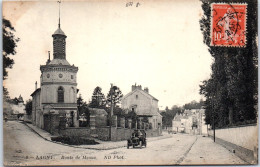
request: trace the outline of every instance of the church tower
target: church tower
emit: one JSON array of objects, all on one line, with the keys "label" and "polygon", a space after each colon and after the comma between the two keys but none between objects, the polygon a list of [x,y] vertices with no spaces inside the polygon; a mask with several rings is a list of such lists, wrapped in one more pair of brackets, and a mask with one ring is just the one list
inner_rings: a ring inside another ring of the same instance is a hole
[{"label": "church tower", "polygon": [[[73,65],[70,65],[66,58],[66,39],[67,37],[61,28],[60,21],[60,15],[59,18],[58,28],[52,36],[53,38],[53,58],[54,59],[50,60],[50,51],[49,54],[49,58],[46,63],[46,65],[40,65],[41,75],[41,90],[40,96],[43,114],[43,119],[39,121],[42,128],[48,130],[48,124],[51,124],[47,121],[55,119],[53,126],[59,126],[59,118],[61,115],[67,117],[67,126],[73,127],[78,126],[77,115],[77,76],[78,68]],[[53,117],[54,114],[57,117]]]},{"label": "church tower", "polygon": [[60,18],[59,20],[58,29],[56,30],[52,36],[53,38],[53,55],[54,59],[66,59],[66,41],[65,41],[67,36],[64,33],[61,29],[60,26]]}]

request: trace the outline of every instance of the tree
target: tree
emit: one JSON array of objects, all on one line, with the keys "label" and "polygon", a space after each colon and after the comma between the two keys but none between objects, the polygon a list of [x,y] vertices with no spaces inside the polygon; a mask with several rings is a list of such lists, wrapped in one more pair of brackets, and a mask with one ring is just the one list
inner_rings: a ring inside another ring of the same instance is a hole
[{"label": "tree", "polygon": [[103,108],[103,109],[105,108],[106,100],[104,94],[102,92],[102,87],[101,89],[98,85],[94,90],[93,92],[92,99],[89,105],[89,107],[96,108]]},{"label": "tree", "polygon": [[11,25],[10,21],[4,18],[3,19],[2,25],[3,37],[3,80],[5,80],[6,79],[8,75],[7,68],[12,68],[14,61],[11,57],[10,59],[10,55],[15,55],[16,53],[16,52],[15,48],[17,47],[17,43],[19,40],[19,38],[16,38],[14,34],[15,30],[13,26]]},{"label": "tree", "polygon": [[3,85],[3,99],[6,101],[10,100],[9,93],[7,89],[7,87],[6,89]]},{"label": "tree", "polygon": [[77,114],[77,118],[79,118],[79,116],[83,113],[85,112],[83,111],[85,107],[87,107],[86,101],[85,103],[80,93],[79,96],[77,99],[77,107],[78,111]]},{"label": "tree", "polygon": [[117,106],[115,105],[120,103],[123,96],[123,95],[119,87],[116,86],[112,86],[108,94],[107,95],[107,103],[110,107],[112,101],[113,106]]},{"label": "tree", "polygon": [[[3,19],[2,25],[3,39],[3,80],[5,80],[6,79],[8,75],[7,68],[9,68],[11,69],[14,63],[14,61],[11,57],[10,59],[10,55],[15,55],[16,53],[16,52],[15,48],[17,47],[17,43],[19,40],[19,38],[16,38],[14,34],[15,30],[13,26],[11,25],[10,21],[4,18]],[[8,90],[3,85],[3,90],[4,100],[8,100],[9,98],[8,94],[9,94]]]},{"label": "tree", "polygon": [[179,107],[175,105],[170,109],[169,110],[167,106],[164,113],[163,111],[161,114],[162,116],[162,123],[163,127],[171,127],[172,125],[172,121],[176,114],[181,112],[181,107]]},{"label": "tree", "polygon": [[85,103],[80,93],[79,96],[77,99],[77,104],[78,110],[81,106],[85,106],[86,105],[86,101]]},{"label": "tree", "polygon": [[[206,122],[212,124],[213,118],[214,116],[216,127],[222,127],[250,120],[256,120],[256,111],[255,107],[257,103],[257,75],[258,67],[256,62],[258,58],[257,55],[257,0],[247,1],[243,1],[248,4],[247,6],[247,35],[246,33],[247,42],[245,47],[215,47],[210,45],[211,35],[210,37],[211,29],[211,3],[217,3],[217,1],[207,0],[202,0],[202,7],[204,14],[199,22],[204,39],[204,43],[208,46],[210,53],[214,60],[214,61],[211,67],[212,71],[210,79],[203,81],[202,85],[200,85],[200,93],[206,97],[205,106],[206,104]],[[229,1],[223,0],[218,0],[220,2],[229,4]],[[235,0],[233,3],[242,3],[244,2]]]},{"label": "tree", "polygon": [[26,113],[27,115],[31,115],[32,113],[32,100],[30,99],[26,101],[25,107]]},{"label": "tree", "polygon": [[191,102],[184,105],[183,108],[186,109],[201,109],[202,105],[203,107],[203,102],[201,99],[200,102],[198,102],[194,100],[192,101]]}]

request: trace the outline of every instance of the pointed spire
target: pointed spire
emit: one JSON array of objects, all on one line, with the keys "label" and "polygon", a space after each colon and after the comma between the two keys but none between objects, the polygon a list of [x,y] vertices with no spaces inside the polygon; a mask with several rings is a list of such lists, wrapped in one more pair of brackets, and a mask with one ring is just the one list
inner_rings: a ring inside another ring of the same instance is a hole
[{"label": "pointed spire", "polygon": [[52,36],[53,38],[53,59],[66,59],[66,43],[65,38],[67,37],[63,31],[61,30],[60,25],[60,6],[61,0],[56,1],[59,3],[59,17],[58,28],[54,33]]},{"label": "pointed spire", "polygon": [[59,4],[59,19],[58,28],[60,28],[60,6],[61,0],[57,1]]}]

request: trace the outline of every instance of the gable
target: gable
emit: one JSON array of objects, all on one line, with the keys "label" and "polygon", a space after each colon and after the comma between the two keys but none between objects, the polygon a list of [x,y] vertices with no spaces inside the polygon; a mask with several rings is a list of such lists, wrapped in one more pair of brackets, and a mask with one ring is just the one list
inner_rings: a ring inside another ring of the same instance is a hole
[{"label": "gable", "polygon": [[135,90],[125,95],[122,99],[123,100],[129,97],[130,96],[134,95],[135,93],[139,93],[145,96],[150,99],[158,101],[158,100],[148,93],[144,91],[139,89],[135,89]]}]

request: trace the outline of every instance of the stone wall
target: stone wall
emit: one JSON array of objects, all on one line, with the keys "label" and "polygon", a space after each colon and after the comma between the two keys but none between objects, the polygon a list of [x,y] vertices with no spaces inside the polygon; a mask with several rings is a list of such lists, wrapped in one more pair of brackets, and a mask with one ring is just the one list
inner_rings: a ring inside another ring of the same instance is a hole
[{"label": "stone wall", "polygon": [[105,116],[97,115],[95,118],[95,123],[96,127],[102,127],[107,126],[107,116]]},{"label": "stone wall", "polygon": [[[80,127],[74,128],[76,127],[70,127],[62,130],[61,128],[60,132],[60,135],[67,136],[89,137],[105,141],[109,141],[110,139],[110,127],[108,126],[106,127],[98,127],[94,129],[84,127]],[[112,127],[111,129],[112,141],[120,141],[129,139],[134,131],[134,129]],[[159,131],[158,129],[154,130],[151,129],[146,131],[146,136],[148,137],[152,137],[159,136]]]},{"label": "stone wall", "polygon": [[29,115],[25,114],[24,117],[24,121],[30,123],[32,123],[32,115]]},{"label": "stone wall", "polygon": [[71,128],[67,128],[63,130],[60,130],[60,135],[66,136],[70,136],[85,137],[90,137],[91,133],[91,132],[90,128],[80,127],[74,128],[76,127],[69,127]]},{"label": "stone wall", "polygon": [[100,127],[102,128],[97,128],[96,131],[97,138],[100,140],[106,141],[110,140],[109,136],[110,132],[110,128],[108,127]]},{"label": "stone wall", "polygon": [[107,141],[109,140],[109,127],[104,127],[93,129],[92,129],[85,127],[69,127],[67,128],[62,130],[61,128],[60,133],[60,135],[65,136],[72,136],[83,137],[96,138],[100,140]]},{"label": "stone wall", "polygon": [[[230,142],[237,145],[248,149],[253,150],[256,145],[257,147],[258,135],[258,128],[255,124],[254,126],[246,126],[230,128],[220,129],[216,129],[215,135],[219,138],[226,141]],[[213,134],[211,130],[210,132],[211,136]]]},{"label": "stone wall", "polygon": [[50,129],[50,133],[54,135],[58,135],[59,131],[58,133],[59,127],[59,125],[60,119],[58,114],[51,114],[51,118],[50,122],[51,120],[50,124],[51,122],[50,126],[51,125]]},{"label": "stone wall", "polygon": [[114,128],[114,127],[111,129],[112,141],[117,141],[126,140],[130,138],[132,133],[133,133],[134,130],[133,129],[121,128]]},{"label": "stone wall", "polygon": [[[257,152],[258,148],[258,126],[256,125],[252,125],[250,126],[245,126],[229,128],[220,129],[216,129],[215,134],[216,138],[216,142],[222,145],[228,149],[233,152],[242,159],[249,163],[253,164],[256,163]],[[213,131],[211,130],[210,129],[209,134],[212,138],[213,136]]]},{"label": "stone wall", "polygon": [[159,129],[150,129],[145,131],[146,133],[146,137],[155,137],[160,135]]}]

